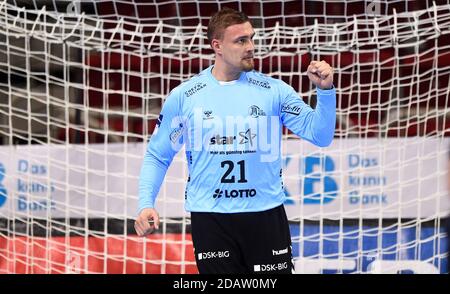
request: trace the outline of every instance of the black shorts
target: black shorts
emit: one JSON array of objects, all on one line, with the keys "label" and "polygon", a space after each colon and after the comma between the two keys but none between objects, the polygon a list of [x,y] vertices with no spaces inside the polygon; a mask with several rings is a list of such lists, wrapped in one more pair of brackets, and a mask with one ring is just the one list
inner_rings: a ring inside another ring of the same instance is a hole
[{"label": "black shorts", "polygon": [[243,213],[221,213],[191,212],[192,236],[196,261],[199,273],[204,274],[249,273],[293,273],[294,268],[293,264],[290,232],[287,217],[283,205],[266,211]]}]

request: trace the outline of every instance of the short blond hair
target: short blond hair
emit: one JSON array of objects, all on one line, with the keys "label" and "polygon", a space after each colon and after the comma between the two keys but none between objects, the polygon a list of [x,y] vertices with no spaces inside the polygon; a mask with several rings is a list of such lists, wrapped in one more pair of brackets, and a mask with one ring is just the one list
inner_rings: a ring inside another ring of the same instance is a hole
[{"label": "short blond hair", "polygon": [[252,24],[249,18],[245,13],[226,7],[225,7],[214,14],[211,18],[208,26],[207,35],[210,45],[213,39],[222,39],[224,32],[226,28],[232,25],[246,23],[244,22],[249,22]]}]

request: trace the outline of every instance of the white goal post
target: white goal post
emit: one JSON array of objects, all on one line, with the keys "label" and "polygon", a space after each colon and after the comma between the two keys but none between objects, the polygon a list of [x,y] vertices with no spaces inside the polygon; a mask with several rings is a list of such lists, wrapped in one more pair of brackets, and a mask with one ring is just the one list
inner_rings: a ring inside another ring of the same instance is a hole
[{"label": "white goal post", "polygon": [[172,89],[212,63],[214,57],[206,38],[206,25],[211,13],[224,5],[243,10],[255,21],[255,69],[270,76],[282,79],[292,86],[307,103],[315,106],[315,90],[304,73],[311,60],[324,59],[334,67],[337,93],[337,122],[335,139],[329,148],[317,148],[285,130],[283,140],[285,204],[290,222],[296,271],[302,273],[447,273],[448,238],[443,225],[450,208],[448,188],[450,138],[450,3],[442,1],[424,5],[402,1],[314,1],[239,1],[114,1],[0,0],[0,273],[197,273],[190,234],[190,219],[183,207],[187,169],[183,155],[179,153],[169,170],[157,200],[157,207],[162,219],[161,230],[143,239],[134,234],[133,221],[136,215],[138,177],[144,153],[165,98]]}]

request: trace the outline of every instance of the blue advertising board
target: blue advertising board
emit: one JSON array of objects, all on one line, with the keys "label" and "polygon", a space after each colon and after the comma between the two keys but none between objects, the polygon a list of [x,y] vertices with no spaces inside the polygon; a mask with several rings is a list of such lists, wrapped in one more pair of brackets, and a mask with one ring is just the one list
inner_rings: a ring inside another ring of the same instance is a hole
[{"label": "blue advertising board", "polygon": [[447,238],[443,224],[437,229],[433,224],[421,225],[416,220],[399,225],[395,223],[391,225],[382,227],[374,225],[330,225],[310,222],[302,225],[295,224],[291,225],[292,246],[296,269],[297,273],[413,273],[447,273],[447,255],[448,249]]}]

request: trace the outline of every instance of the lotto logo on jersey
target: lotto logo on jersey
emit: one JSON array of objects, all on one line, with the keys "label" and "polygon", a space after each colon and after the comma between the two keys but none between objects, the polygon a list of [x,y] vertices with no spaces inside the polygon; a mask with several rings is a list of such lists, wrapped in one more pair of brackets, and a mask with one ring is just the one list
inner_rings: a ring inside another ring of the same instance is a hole
[{"label": "lotto logo on jersey", "polygon": [[256,196],[256,190],[254,189],[249,189],[229,190],[224,190],[216,189],[214,193],[213,198],[219,198],[223,197],[228,198],[245,198],[252,197]]},{"label": "lotto logo on jersey", "polygon": [[214,252],[208,252],[198,253],[197,258],[198,256],[198,260],[202,260],[216,258],[227,258],[230,256],[230,252],[228,251],[218,251]]}]

